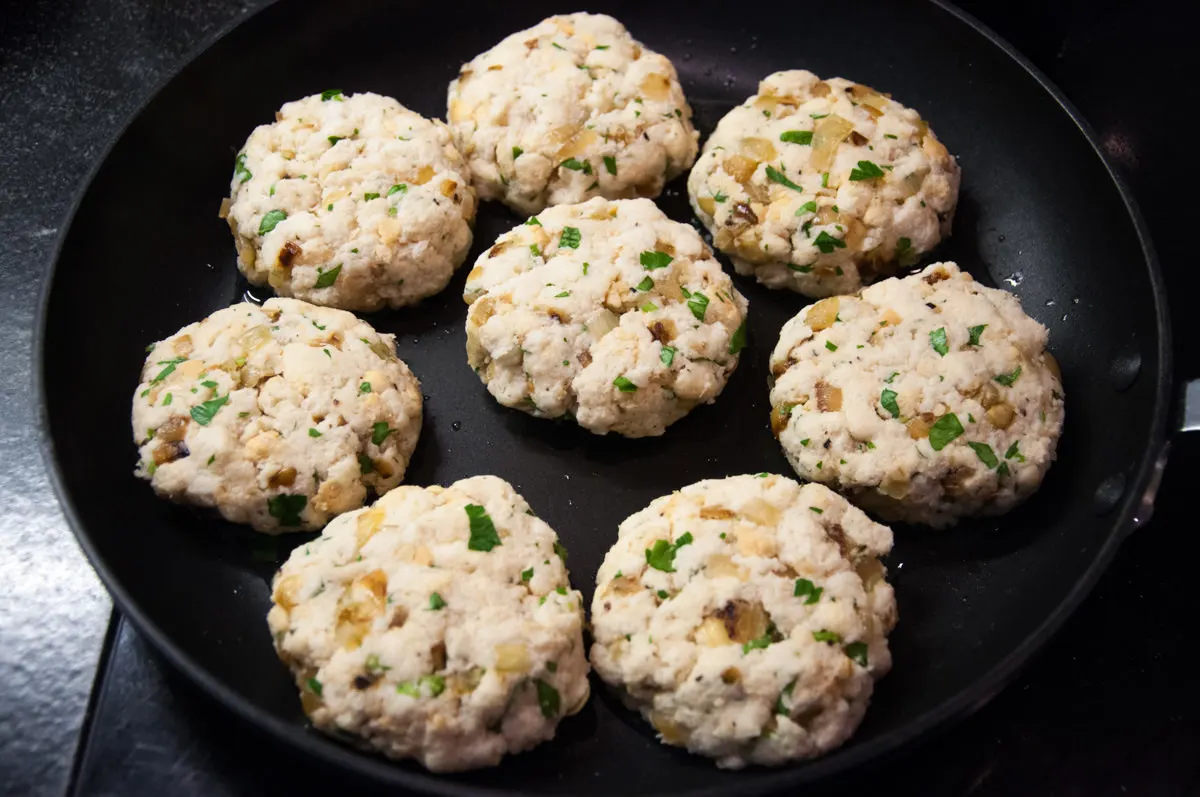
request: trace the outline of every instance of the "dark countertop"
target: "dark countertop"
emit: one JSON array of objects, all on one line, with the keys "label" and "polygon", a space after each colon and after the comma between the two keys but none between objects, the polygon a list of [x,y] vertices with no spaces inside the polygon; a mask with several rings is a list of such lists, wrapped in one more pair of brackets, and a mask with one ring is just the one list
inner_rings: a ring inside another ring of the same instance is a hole
[{"label": "dark countertop", "polygon": [[[0,793],[18,795],[258,795],[288,788],[299,793],[347,789],[375,793],[279,750],[242,725],[166,666],[126,623],[110,619],[110,602],[72,537],[51,493],[38,451],[29,382],[35,308],[61,224],[76,191],[125,122],[194,48],[237,18],[265,4],[259,0],[93,0],[87,4],[35,0],[0,10],[0,225],[0,374],[0,460],[6,465],[0,488]],[[1177,442],[1153,522],[1130,538],[1091,598],[1016,683],[960,727],[879,771],[816,793],[875,791],[937,795],[1200,794],[1200,687],[1184,651],[1184,630],[1194,627],[1192,581],[1183,567],[1163,568],[1163,554],[1182,564],[1200,553],[1186,496],[1200,465],[1200,439]],[[1186,4],[970,0],[962,4],[1030,57],[1082,111],[1138,199],[1157,246],[1175,306],[1174,327],[1179,377],[1200,375],[1200,350],[1189,345],[1190,320],[1178,301],[1200,288],[1190,224],[1200,202],[1188,179],[1196,172],[1179,125],[1190,111],[1200,52],[1179,13]]]}]

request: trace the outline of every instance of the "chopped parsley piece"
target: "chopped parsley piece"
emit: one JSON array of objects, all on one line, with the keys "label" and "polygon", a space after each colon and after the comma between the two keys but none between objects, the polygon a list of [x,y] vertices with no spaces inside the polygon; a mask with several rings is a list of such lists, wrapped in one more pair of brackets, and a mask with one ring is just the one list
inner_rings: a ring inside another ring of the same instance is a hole
[{"label": "chopped parsley piece", "polygon": [[801,273],[810,273],[814,268],[810,265],[800,265],[788,264],[788,269]]},{"label": "chopped parsley piece", "polygon": [[1010,474],[1010,470],[1007,462],[1002,462],[997,470],[998,476],[1003,477],[1008,477]]},{"label": "chopped parsley piece", "polygon": [[812,631],[812,635],[815,641],[833,644],[840,643],[842,639],[840,635],[834,632],[826,630]]},{"label": "chopped parsley piece", "polygon": [[532,216],[525,222],[525,226],[542,226],[540,221],[536,216]]},{"label": "chopped parsley piece", "polygon": [[397,430],[388,427],[387,422],[382,421],[374,423],[372,437],[372,441],[376,446],[380,446],[386,439],[389,435]]},{"label": "chopped parsley piece", "polygon": [[606,169],[609,174],[614,176],[617,175],[617,166],[615,157],[605,155],[607,156],[603,156],[603,161]]},{"label": "chopped parsley piece", "polygon": [[817,204],[815,200],[810,200],[799,207],[794,215],[798,216],[807,213],[815,213],[817,210]]},{"label": "chopped parsley piece", "polygon": [[823,591],[823,587],[816,587],[813,582],[804,578],[799,578],[795,580],[794,597],[805,597],[804,605],[811,605],[818,602]]},{"label": "chopped parsley piece", "polygon": [[605,50],[609,49],[610,45],[598,45],[593,49],[598,50]]},{"label": "chopped parsley piece", "polygon": [[964,433],[964,429],[956,415],[952,412],[944,415],[935,422],[929,431],[929,441],[932,448],[936,451],[940,451],[949,443]]},{"label": "chopped parsley piece", "polygon": [[651,290],[654,286],[654,282],[652,278],[647,275],[636,287],[636,289],[643,292]]},{"label": "chopped parsley piece", "polygon": [[308,431],[309,436],[313,438],[318,438],[323,436],[321,432],[315,428],[310,428]]},{"label": "chopped parsley piece", "polygon": [[860,641],[847,644],[843,649],[848,657],[860,666],[865,667],[868,665],[868,647],[866,643]]},{"label": "chopped parsley piece", "polygon": [[640,307],[641,311],[649,313],[655,311],[660,308],[652,302],[648,301]]},{"label": "chopped parsley piece", "polygon": [[532,254],[536,256],[540,257],[542,253],[538,245],[536,244],[531,244],[529,247]]},{"label": "chopped parsley piece", "polygon": [[852,181],[860,181],[879,178],[884,176],[884,171],[873,162],[865,160],[858,161],[857,168],[851,170],[849,178]]},{"label": "chopped parsley piece", "polygon": [[821,182],[822,187],[828,187],[829,172],[825,172],[822,176],[822,184]]},{"label": "chopped parsley piece", "polygon": [[235,175],[239,180],[239,184],[243,184],[251,179],[254,175],[245,166],[247,155],[243,152],[238,155],[235,160]]},{"label": "chopped parsley piece", "polygon": [[406,193],[408,189],[408,184],[402,183],[400,184],[396,184],[391,187],[387,193],[389,197],[397,193]]},{"label": "chopped parsley piece", "polygon": [[420,697],[420,691],[418,686],[415,682],[409,681],[405,681],[397,684],[396,689],[397,692],[414,698]]},{"label": "chopped parsley piece", "polygon": [[673,347],[663,345],[660,355],[660,359],[663,364],[667,366],[671,366],[677,350]]},{"label": "chopped parsley piece", "polygon": [[207,427],[221,407],[225,405],[229,400],[229,395],[221,397],[217,397],[202,403],[192,408],[190,412],[192,418],[199,424]]},{"label": "chopped parsley piece", "polygon": [[364,192],[364,201],[370,201],[379,198],[380,194],[376,192]]},{"label": "chopped parsley piece", "polygon": [[365,381],[360,384],[359,389],[360,394],[370,393],[372,389],[371,383]]},{"label": "chopped parsley piece", "polygon": [[1025,456],[1019,451],[1019,441],[1015,441],[1008,449],[1005,454],[1005,459],[1012,459],[1016,458],[1019,462],[1025,462],[1026,460]]},{"label": "chopped parsley piece", "polygon": [[564,564],[566,563],[568,556],[567,550],[560,541],[556,540],[553,545],[554,553],[560,557]]},{"label": "chopped parsley piece", "polygon": [[318,276],[314,286],[316,288],[327,288],[333,285],[339,275],[342,268],[342,264],[338,264],[333,268],[327,271],[324,271],[318,267]]},{"label": "chopped parsley piece", "polygon": [[885,383],[891,384],[895,378],[895,377],[899,375],[899,372],[892,372],[888,377],[884,379]]},{"label": "chopped parsley piece", "polygon": [[673,563],[678,550],[693,541],[693,537],[690,532],[686,532],[673,544],[664,539],[656,540],[653,546],[645,550],[646,560],[649,566],[664,572],[674,572]]},{"label": "chopped parsley piece", "polygon": [[828,231],[821,231],[813,241],[822,254],[829,254],[833,252],[835,248],[846,248],[846,243],[842,240],[828,234]]},{"label": "chopped parsley piece", "polygon": [[728,350],[730,354],[738,354],[741,350],[745,348],[747,340],[746,321],[744,320],[731,337]]},{"label": "chopped parsley piece", "polygon": [[832,352],[838,350],[838,346],[830,341],[827,340],[825,343],[825,347]]},{"label": "chopped parsley piece", "polygon": [[555,47],[556,49],[563,50],[567,50],[556,42],[551,42],[551,46]]},{"label": "chopped parsley piece", "polygon": [[514,161],[518,158],[523,154],[523,149],[517,146],[513,146],[511,151],[512,153],[512,158]]},{"label": "chopped parsley piece", "polygon": [[[817,514],[823,514],[823,509],[814,506],[810,506],[810,511],[811,511]],[[843,464],[846,461],[842,460]]]},{"label": "chopped parsley piece", "polygon": [[713,195],[713,200],[718,203],[724,203],[728,198],[728,196],[719,190]]},{"label": "chopped parsley piece", "polygon": [[781,171],[777,170],[768,164],[766,170],[767,177],[771,181],[797,191],[804,191],[801,187],[792,181]]},{"label": "chopped parsley piece", "polygon": [[975,346],[980,345],[981,336],[988,325],[986,324],[970,327],[968,328],[969,336],[968,345]]},{"label": "chopped parsley piece", "polygon": [[374,471],[374,465],[371,459],[366,454],[360,453],[357,458],[360,466],[360,473],[364,475],[368,474]]},{"label": "chopped parsley piece", "polygon": [[418,685],[428,686],[432,697],[438,697],[445,689],[445,679],[443,675],[431,674],[426,676],[422,676],[418,681]]},{"label": "chopped parsley piece", "polygon": [[657,593],[659,598],[665,600],[669,598],[669,593],[665,590],[660,589]]},{"label": "chopped parsley piece", "polygon": [[900,412],[897,401],[897,392],[886,388],[881,391],[880,402],[882,407],[891,414],[893,418],[899,418]]},{"label": "chopped parsley piece", "polygon": [[791,130],[781,133],[780,138],[781,141],[803,145],[811,145],[813,135],[813,131],[802,131]]},{"label": "chopped parsley piece", "polygon": [[287,218],[287,214],[285,211],[276,209],[266,213],[261,220],[258,232],[260,236],[270,233],[279,223]]},{"label": "chopped parsley piece", "polygon": [[563,247],[567,247],[577,249],[579,246],[581,238],[581,231],[577,228],[568,226],[563,228],[560,238],[559,245]]},{"label": "chopped parsley piece", "polygon": [[808,446],[809,442],[810,442],[810,438],[805,438],[800,441],[801,446]]},{"label": "chopped parsley piece", "polygon": [[328,136],[328,140],[332,145],[336,145],[340,141],[347,137],[345,137],[330,135],[332,136]]},{"label": "chopped parsley piece", "polygon": [[994,381],[1007,386],[1011,387],[1019,377],[1022,371],[1021,365],[1018,365],[1011,373],[998,375],[994,377]]},{"label": "chopped parsley piece", "polygon": [[941,356],[945,356],[949,350],[945,328],[940,328],[929,333],[929,338],[932,348]]},{"label": "chopped parsley piece", "polygon": [[993,450],[988,444],[976,442],[969,442],[966,444],[974,450],[978,458],[990,469],[994,469],[998,467],[999,461]]},{"label": "chopped parsley piece", "polygon": [[767,647],[774,641],[771,636],[770,629],[763,637],[759,637],[743,644],[743,655],[747,654],[752,650],[759,649],[763,649]]},{"label": "chopped parsley piece", "polygon": [[561,291],[560,293],[556,294],[554,298],[563,298],[567,297],[571,295],[571,291]]},{"label": "chopped parsley piece", "polygon": [[639,387],[624,376],[619,376],[614,379],[612,384],[616,386],[621,392],[631,393],[637,391]]},{"label": "chopped parsley piece", "polygon": [[559,166],[572,170],[581,172],[587,175],[592,175],[592,168],[589,161],[580,161],[573,157],[562,162]]},{"label": "chopped parsley piece", "polygon": [[320,92],[322,101],[328,101],[332,100],[343,101],[342,90],[338,89],[331,89]]},{"label": "chopped parsley piece", "polygon": [[643,251],[640,255],[640,264],[648,271],[667,267],[672,262],[673,257],[667,253],[656,251]]},{"label": "chopped parsley piece", "polygon": [[795,680],[786,686],[782,691],[776,703],[774,711],[776,715],[787,715],[791,712],[784,701],[785,697],[791,700],[795,684]]},{"label": "chopped parsley piece", "polygon": [[300,514],[307,505],[307,497],[303,495],[297,495],[279,494],[268,499],[268,510],[270,515],[278,520],[281,526],[297,526],[301,524]]},{"label": "chopped parsley piece", "polygon": [[535,568],[531,567],[521,572],[521,583],[528,583],[531,579],[534,573],[534,569]]},{"label": "chopped parsley piece", "polygon": [[447,604],[446,602],[438,592],[433,592],[430,596],[428,610],[435,611],[443,609]]},{"label": "chopped parsley piece", "polygon": [[323,687],[322,683],[315,677],[311,677],[307,680],[306,684],[310,691],[317,695],[319,697],[322,695]]},{"label": "chopped parsley piece", "polygon": [[212,454],[208,460],[206,464],[207,465],[211,465],[215,461],[216,455]]},{"label": "chopped parsley piece", "polygon": [[538,703],[544,717],[553,719],[560,713],[561,701],[560,694],[552,685],[541,679],[535,679]]},{"label": "chopped parsley piece", "polygon": [[470,536],[467,547],[471,550],[487,552],[502,544],[493,522],[484,506],[469,504],[464,508],[469,520]]},{"label": "chopped parsley piece", "polygon": [[692,313],[698,320],[703,321],[705,317],[707,307],[709,303],[709,299],[702,293],[697,291],[692,293],[688,299],[687,304]]}]

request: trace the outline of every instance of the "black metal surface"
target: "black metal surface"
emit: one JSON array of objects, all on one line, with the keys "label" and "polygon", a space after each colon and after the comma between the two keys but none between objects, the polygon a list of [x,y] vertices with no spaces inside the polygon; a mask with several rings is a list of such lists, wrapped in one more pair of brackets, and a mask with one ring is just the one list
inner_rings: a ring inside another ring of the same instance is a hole
[{"label": "black metal surface", "polygon": [[[925,710],[967,689],[1037,630],[1112,548],[1111,518],[1096,520],[1088,503],[1100,482],[1119,472],[1133,488],[1155,415],[1155,387],[1164,375],[1156,351],[1149,286],[1129,221],[1099,162],[1065,115],[1008,59],[983,42],[965,59],[935,49],[937,40],[963,42],[963,29],[944,12],[919,5],[930,17],[894,51],[834,54],[816,40],[804,63],[825,74],[844,73],[894,92],[926,113],[963,164],[968,184],[955,239],[946,251],[980,276],[1025,274],[1017,290],[1033,314],[1048,324],[1067,375],[1070,417],[1062,458],[1038,501],[990,535],[977,528],[949,538],[923,534],[902,537],[892,560],[904,618],[895,638],[896,660],[921,663],[889,675],[858,738],[845,753],[781,777],[813,775],[901,738]],[[394,77],[421,55],[408,46],[401,57],[372,46],[368,24],[356,43],[383,56],[357,81],[348,69],[369,67],[321,55],[337,39],[335,19],[276,37],[296,44],[297,65],[278,58],[271,71],[289,78],[239,89],[235,104],[226,95],[233,73],[262,74],[266,56],[234,41],[298,13],[295,7],[270,11],[187,71],[131,129],[93,185],[64,253],[51,303],[46,352],[50,362],[69,351],[79,364],[66,376],[47,373],[52,427],[69,489],[95,551],[150,630],[167,629],[183,649],[259,705],[298,720],[294,695],[261,630],[269,569],[254,561],[236,529],[216,535],[186,512],[157,504],[130,476],[124,424],[97,424],[83,417],[125,417],[130,388],[112,374],[136,376],[141,345],[235,298],[227,233],[211,216],[226,183],[232,148],[285,97],[314,90],[311,81],[390,92],[424,113],[439,114],[443,76],[496,37],[494,25],[464,32],[441,75],[428,68],[417,91]],[[800,305],[793,299],[742,286],[751,297],[755,347],[721,401],[650,444],[598,440],[495,408],[462,363],[461,306],[444,295],[410,316],[384,315],[374,319],[383,330],[402,332],[401,353],[426,381],[430,415],[412,478],[421,484],[490,469],[513,480],[572,545],[575,582],[585,588],[618,520],[653,496],[698,478],[745,470],[786,469],[763,423],[762,366],[778,325]],[[636,723],[607,715],[605,701],[594,701],[597,730],[565,727],[564,740],[476,780],[570,789],[563,773],[595,788],[769,783],[781,776],[758,772],[719,776],[706,763],[658,749]],[[724,32],[720,50],[704,43],[705,19],[698,13],[693,41],[677,18],[660,41],[632,8],[619,11],[638,36],[676,59],[703,126],[751,90],[753,77],[790,64],[780,41],[773,52],[763,31],[756,42]],[[1090,385],[1131,342],[1143,359],[1135,384],[1097,399]],[[642,780],[630,784],[628,769],[607,766],[597,780],[587,756],[601,753],[595,767],[649,753]],[[129,276],[120,308],[92,306],[114,280]],[[493,208],[491,223],[481,219],[477,249],[509,222]],[[1072,176],[1051,191],[1032,176],[1058,171]],[[73,380],[88,382],[87,408],[71,404]],[[186,131],[184,150],[163,134],[167,120]],[[908,32],[903,14],[885,9],[882,24]],[[918,69],[902,51],[924,46]],[[302,737],[308,750],[329,752],[330,746]],[[1112,428],[1109,412],[1137,421]],[[998,133],[981,141],[975,132],[984,125]],[[966,697],[982,700],[997,681]],[[301,77],[316,64],[329,64],[314,77]],[[1005,128],[1023,144],[1004,145]],[[717,65],[707,76],[701,54]],[[677,196],[671,211],[687,218]],[[1119,314],[1128,328],[1105,323]],[[955,101],[935,96],[953,87]],[[402,770],[369,764],[379,774]],[[1102,431],[1104,447],[1087,445]],[[166,292],[159,278],[170,262]]]}]

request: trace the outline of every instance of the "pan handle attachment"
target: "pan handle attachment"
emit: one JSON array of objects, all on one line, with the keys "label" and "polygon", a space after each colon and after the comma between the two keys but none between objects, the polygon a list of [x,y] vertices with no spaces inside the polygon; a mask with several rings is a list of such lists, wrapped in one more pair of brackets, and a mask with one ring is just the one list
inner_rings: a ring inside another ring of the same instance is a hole
[{"label": "pan handle attachment", "polygon": [[[1200,432],[1200,379],[1185,382],[1180,393],[1178,410],[1174,424],[1176,433]],[[1155,463],[1148,483],[1133,519],[1132,529],[1136,529],[1146,524],[1153,515],[1155,500],[1159,489],[1170,452],[1171,444],[1168,439]]]},{"label": "pan handle attachment", "polygon": [[1189,432],[1200,431],[1200,379],[1187,382],[1184,386],[1181,398],[1179,432]]}]

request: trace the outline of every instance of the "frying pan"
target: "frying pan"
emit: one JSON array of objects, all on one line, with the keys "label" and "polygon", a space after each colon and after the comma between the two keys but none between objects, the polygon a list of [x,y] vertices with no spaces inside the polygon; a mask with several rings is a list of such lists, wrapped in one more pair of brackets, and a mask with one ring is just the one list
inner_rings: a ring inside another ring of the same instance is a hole
[{"label": "frying pan", "polygon": [[[46,457],[70,524],[119,606],[166,657],[231,710],[304,753],[395,786],[432,794],[561,793],[757,794],[795,787],[878,759],[968,714],[1000,690],[1083,599],[1129,532],[1148,517],[1173,409],[1167,310],[1162,280],[1140,217],[1086,128],[1058,92],[1004,43],[958,10],[926,0],[778,4],[767,9],[688,2],[595,2],[588,9],[611,13],[677,65],[702,135],[772,71],[801,67],[874,85],[922,112],[963,166],[964,184],[953,237],[935,255],[955,260],[985,284],[1009,288],[1046,327],[1064,376],[1069,411],[1057,462],[1034,499],[1003,518],[967,522],[948,532],[899,527],[888,563],[902,615],[891,641],[896,667],[880,684],[864,723],[847,746],[819,760],[784,768],[719,771],[707,760],[664,746],[599,683],[582,713],[563,722],[555,740],[488,771],[444,777],[354,751],[307,728],[290,676],[274,655],[265,623],[271,574],[301,536],[272,541],[204,514],[160,501],[135,477],[128,409],[146,344],[243,297],[229,232],[216,217],[238,147],[283,102],[329,88],[386,93],[427,116],[443,115],[446,85],[462,63],[512,32],[568,7],[548,2],[456,6],[366,0],[333,4],[276,4],[229,31],[158,90],[111,149],[77,202],[40,316],[38,392]],[[425,486],[489,472],[510,480],[566,542],[574,582],[590,600],[595,571],[621,520],[656,497],[700,479],[750,472],[791,472],[767,426],[767,357],[781,326],[806,300],[737,278],[750,303],[750,347],[722,396],[653,439],[627,441],[529,417],[497,406],[464,361],[463,269],[445,292],[411,309],[368,317],[377,328],[398,335],[398,352],[423,382],[428,414],[407,481]],[[490,202],[480,211],[472,259],[519,219]],[[659,203],[674,219],[691,221],[681,178]]]}]

